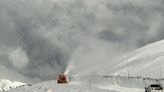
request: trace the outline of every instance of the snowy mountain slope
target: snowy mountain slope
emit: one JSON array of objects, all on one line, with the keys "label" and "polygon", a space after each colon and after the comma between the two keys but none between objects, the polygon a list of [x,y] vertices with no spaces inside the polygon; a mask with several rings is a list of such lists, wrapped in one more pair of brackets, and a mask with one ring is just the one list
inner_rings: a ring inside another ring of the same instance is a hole
[{"label": "snowy mountain slope", "polygon": [[[155,78],[160,78],[164,75],[161,74],[164,74],[164,56],[164,40],[157,42],[146,46],[134,51],[130,52],[126,54],[122,57],[115,61],[117,64],[111,67],[112,66],[107,66],[98,72],[98,74],[103,75],[121,75],[128,76],[128,71],[130,76],[141,76]],[[112,62],[111,60],[110,62]]]}]

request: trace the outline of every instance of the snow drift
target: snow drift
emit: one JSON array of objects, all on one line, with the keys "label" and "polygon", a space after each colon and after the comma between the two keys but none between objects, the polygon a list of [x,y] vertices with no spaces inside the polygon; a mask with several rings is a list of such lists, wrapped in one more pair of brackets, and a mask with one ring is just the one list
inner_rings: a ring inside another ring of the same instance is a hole
[{"label": "snow drift", "polygon": [[0,91],[5,91],[13,89],[11,88],[15,88],[26,85],[28,84],[16,81],[12,81],[4,79],[0,79]]},{"label": "snow drift", "polygon": [[108,66],[105,68],[99,71],[98,74],[103,75],[109,75],[131,76],[140,76],[152,78],[159,78],[157,79],[163,78],[164,71],[163,66],[164,68],[164,61],[163,63],[164,57],[164,40],[161,40],[161,41],[151,44],[134,51],[128,53],[123,56],[114,62],[116,62],[118,63],[114,66]]}]

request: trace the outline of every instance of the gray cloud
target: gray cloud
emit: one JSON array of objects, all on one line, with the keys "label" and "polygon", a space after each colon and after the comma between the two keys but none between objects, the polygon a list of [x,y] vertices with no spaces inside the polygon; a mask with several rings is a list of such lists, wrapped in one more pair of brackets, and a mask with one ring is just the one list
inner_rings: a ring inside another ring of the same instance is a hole
[{"label": "gray cloud", "polygon": [[[13,1],[9,0],[0,0],[0,56],[0,63],[15,70],[28,77],[33,77],[45,80],[55,78],[59,74],[63,73],[67,67],[68,62],[75,62],[75,72],[81,72],[88,69],[90,65],[95,65],[97,67],[95,63],[97,63],[100,65],[104,65],[101,63],[109,63],[111,59],[117,56],[130,50],[132,50],[153,42],[158,41],[164,38],[163,24],[164,20],[163,3],[160,3],[161,0],[151,0],[151,2],[148,0],[137,0],[133,1],[129,0],[86,0],[74,0],[70,1],[64,0],[17,0]],[[17,58],[13,58],[18,56],[23,63],[17,64],[13,64]],[[13,55],[12,53],[17,54],[19,55]]]}]

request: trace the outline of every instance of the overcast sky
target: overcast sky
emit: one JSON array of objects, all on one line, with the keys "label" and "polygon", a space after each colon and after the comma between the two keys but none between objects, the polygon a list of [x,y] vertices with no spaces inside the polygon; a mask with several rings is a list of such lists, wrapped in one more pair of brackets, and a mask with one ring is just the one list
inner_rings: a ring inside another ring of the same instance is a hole
[{"label": "overcast sky", "polygon": [[1,65],[12,68],[13,69],[28,77],[34,77],[43,79],[51,79],[64,72],[67,67],[67,65],[73,62],[72,68],[72,74],[82,72],[87,70],[92,65],[99,65],[100,66],[110,62],[115,58],[126,52],[139,48],[143,46],[164,39],[163,23],[164,25],[164,4],[163,0],[13,0],[0,0],[0,61]]}]

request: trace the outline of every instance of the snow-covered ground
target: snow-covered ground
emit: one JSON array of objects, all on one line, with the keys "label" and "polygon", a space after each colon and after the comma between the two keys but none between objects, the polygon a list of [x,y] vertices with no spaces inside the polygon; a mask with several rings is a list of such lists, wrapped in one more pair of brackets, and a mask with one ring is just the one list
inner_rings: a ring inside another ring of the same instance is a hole
[{"label": "snow-covered ground", "polygon": [[0,91],[5,91],[9,90],[13,88],[17,88],[18,87],[27,85],[28,84],[16,81],[12,81],[4,79],[0,79]]},{"label": "snow-covered ground", "polygon": [[146,46],[134,51],[128,53],[123,56],[114,62],[117,62],[117,64],[113,66],[112,67],[107,65],[105,68],[100,69],[100,71],[96,74],[105,75],[114,75],[131,76],[140,76],[154,78],[162,78],[164,73],[164,55],[164,40],[157,42]]},{"label": "snow-covered ground", "polygon": [[[113,77],[111,76],[107,77],[97,76],[93,77],[83,76],[84,77],[79,77],[71,80],[68,84],[57,84],[57,82],[56,80],[52,80],[40,83],[35,84],[31,86],[24,86],[16,89],[12,89],[9,91],[6,92],[144,92],[144,87],[148,85],[149,84],[155,83],[159,83],[160,82],[152,79],[149,79],[136,78],[118,77]],[[91,80],[87,80],[91,78],[93,79]]]}]

